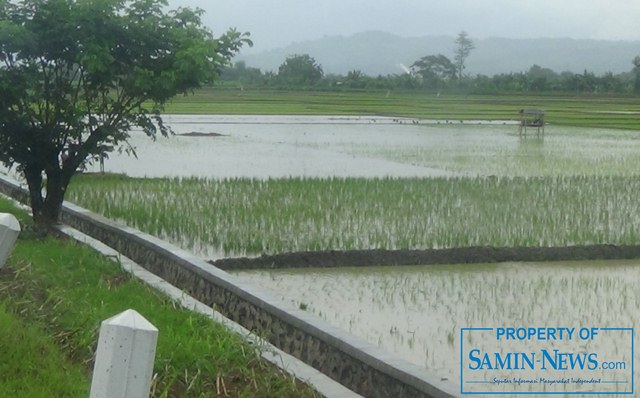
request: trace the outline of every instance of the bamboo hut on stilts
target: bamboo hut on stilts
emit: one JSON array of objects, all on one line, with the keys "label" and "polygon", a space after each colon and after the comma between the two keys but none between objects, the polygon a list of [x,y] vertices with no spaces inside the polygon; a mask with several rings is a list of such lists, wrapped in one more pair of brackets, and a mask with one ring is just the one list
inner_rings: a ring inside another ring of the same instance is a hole
[{"label": "bamboo hut on stilts", "polygon": [[526,137],[527,133],[527,128],[536,128],[536,137],[543,137],[545,124],[544,119],[544,111],[539,109],[521,109],[519,112],[520,119],[519,128],[519,135],[521,138]]}]

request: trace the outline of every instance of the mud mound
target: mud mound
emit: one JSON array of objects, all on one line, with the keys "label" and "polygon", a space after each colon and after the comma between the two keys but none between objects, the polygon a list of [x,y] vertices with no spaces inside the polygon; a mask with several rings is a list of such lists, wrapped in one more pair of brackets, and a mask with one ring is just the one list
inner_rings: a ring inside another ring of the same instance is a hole
[{"label": "mud mound", "polygon": [[179,136],[192,137],[221,137],[226,135],[218,133],[212,132],[209,133],[205,132],[191,132],[187,133],[178,134]]},{"label": "mud mound", "polygon": [[640,258],[640,246],[592,245],[585,246],[553,247],[521,247],[509,248],[479,247],[421,250],[366,250],[295,252],[272,255],[264,255],[253,258],[245,257],[221,259],[209,262],[214,266],[227,270],[322,267],[361,266],[382,266],[479,263],[557,261],[620,259],[629,259]]}]

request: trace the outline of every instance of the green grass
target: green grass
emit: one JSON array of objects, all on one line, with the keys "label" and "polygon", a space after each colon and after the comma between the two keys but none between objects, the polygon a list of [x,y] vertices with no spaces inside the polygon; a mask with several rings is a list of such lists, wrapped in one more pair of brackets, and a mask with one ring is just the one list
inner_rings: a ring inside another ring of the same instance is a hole
[{"label": "green grass", "polygon": [[[261,360],[257,348],[205,317],[178,308],[174,302],[124,273],[118,265],[86,247],[65,239],[38,236],[26,223],[9,262],[0,275],[0,331],[2,350],[0,396],[31,397],[86,397],[90,382],[93,355],[97,344],[97,335],[101,321],[130,308],[137,310],[160,330],[151,397],[209,397],[224,389],[233,397],[286,397],[315,396],[310,390]],[[10,210],[23,220],[28,219],[24,213],[11,208],[4,200],[0,200],[0,211]],[[26,355],[35,351],[38,355]]]},{"label": "green grass", "polygon": [[590,244],[636,244],[640,236],[640,202],[636,199],[640,188],[640,179],[636,177],[582,176],[452,178],[410,179],[372,179],[350,178],[313,179],[295,178],[271,180],[235,179],[225,180],[185,179],[138,179],[115,176],[86,175],[76,179],[68,192],[68,199],[112,219],[116,219],[205,256],[218,252],[228,255],[271,253],[294,251],[386,248],[390,249],[413,248],[417,249],[480,246],[556,246]]},{"label": "green grass", "polygon": [[374,115],[448,120],[515,120],[520,109],[537,107],[545,110],[548,124],[627,129],[640,129],[640,120],[638,113],[638,99],[630,97],[588,96],[495,95],[444,95],[438,96],[433,93],[392,91],[301,92],[275,91],[239,91],[212,88],[196,91],[194,95],[179,97],[166,106],[166,113],[199,114],[317,115]]},{"label": "green grass", "polygon": [[61,349],[49,335],[36,325],[24,322],[15,314],[7,309],[4,304],[0,303],[0,350],[2,354],[0,362],[0,397],[62,397],[75,396],[79,397],[88,395],[88,387],[86,381],[86,373],[83,367],[67,359]]}]

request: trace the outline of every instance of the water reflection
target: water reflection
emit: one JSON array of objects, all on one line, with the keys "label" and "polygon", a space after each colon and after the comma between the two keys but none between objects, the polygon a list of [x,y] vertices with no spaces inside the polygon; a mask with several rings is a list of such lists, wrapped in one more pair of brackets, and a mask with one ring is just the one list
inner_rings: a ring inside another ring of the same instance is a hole
[{"label": "water reflection", "polygon": [[[450,380],[460,380],[460,329],[471,327],[529,326],[556,327],[635,327],[639,320],[640,294],[637,289],[640,282],[640,263],[623,262],[513,263],[482,265],[462,265],[291,270],[239,272],[240,279],[268,288],[285,300],[302,307],[335,325]],[[622,336],[595,341],[589,349],[607,353],[624,353],[630,342]],[[472,343],[482,346],[490,343],[475,339]],[[522,342],[518,342],[517,349],[523,349]]]}]

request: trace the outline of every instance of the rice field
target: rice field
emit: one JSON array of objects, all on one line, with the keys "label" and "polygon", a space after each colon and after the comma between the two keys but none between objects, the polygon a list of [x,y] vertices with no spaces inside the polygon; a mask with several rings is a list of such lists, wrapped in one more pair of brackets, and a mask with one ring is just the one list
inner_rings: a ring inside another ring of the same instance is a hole
[{"label": "rice field", "polygon": [[[379,157],[389,160],[427,167],[440,168],[459,175],[474,176],[565,176],[622,176],[635,177],[640,171],[640,132],[576,128],[552,126],[547,128],[548,134],[542,139],[530,138],[519,140],[510,134],[513,130],[513,126],[484,126],[463,127],[440,127],[448,130],[449,141],[426,145],[417,145],[411,146],[399,144],[367,148],[361,147],[353,151],[355,154]],[[472,130],[476,133],[469,134],[468,130]]]},{"label": "rice field", "polygon": [[168,115],[166,119],[178,134],[193,132],[217,136],[194,137],[180,135],[152,143],[145,137],[133,136],[140,159],[115,157],[106,161],[106,170],[145,178],[90,174],[77,177],[67,193],[67,199],[186,248],[208,258],[308,250],[434,248],[474,246],[555,246],[598,243],[637,244],[640,207],[635,199],[640,189],[640,132],[549,126],[545,138],[518,139],[515,125],[478,121],[472,124],[376,117],[242,116],[200,116]]},{"label": "rice field", "polygon": [[[491,264],[319,269],[266,270],[235,273],[242,281],[262,285],[276,296],[384,349],[449,380],[460,381],[460,329],[471,327],[523,326],[604,327],[639,327],[640,319],[637,309],[640,303],[637,287],[640,282],[640,269],[638,261],[612,262],[513,263]],[[604,338],[581,344],[562,342],[520,341],[500,342],[498,350],[502,352],[532,352],[548,345],[561,351],[573,352],[577,350],[601,353],[602,360],[609,354],[628,363],[640,356],[632,357],[628,335],[610,335]],[[526,377],[529,373],[512,369],[481,371],[483,379]],[[464,342],[487,352],[496,350],[496,339],[470,334],[469,341]],[[581,372],[580,376],[612,378],[610,371]],[[528,392],[527,388],[507,386],[505,392]],[[584,387],[586,394],[590,388],[603,388],[599,386]],[[564,376],[576,375],[569,371]],[[543,372],[540,376],[551,377]]]},{"label": "rice field", "polygon": [[176,97],[167,107],[167,112],[184,114],[261,115],[380,115],[426,119],[470,120],[486,119],[495,120],[511,119],[522,108],[543,108],[546,112],[548,121],[555,125],[614,128],[636,130],[640,129],[640,122],[638,118],[638,101],[636,97],[628,97],[557,95],[475,95],[438,95],[432,92],[404,91],[346,91],[342,92],[247,90],[240,91],[215,88],[196,90],[194,95]]},{"label": "rice field", "polygon": [[298,178],[261,180],[244,178],[216,180],[196,178],[135,179],[118,176],[85,175],[77,178],[67,193],[68,199],[94,211],[175,243],[204,257],[270,254],[293,251],[366,249],[439,248],[479,246],[557,246],[604,243],[613,244],[637,244],[640,233],[640,178],[589,176],[448,178],[412,179],[379,178],[375,179],[353,178],[310,179]]},{"label": "rice field", "polygon": [[[386,249],[418,249],[484,246],[557,246],[595,244],[638,245],[640,234],[640,132],[551,126],[543,139],[519,140],[512,125],[397,121],[377,118],[340,120],[339,125],[313,122],[303,118],[258,123],[255,117],[243,117],[243,122],[208,117],[178,126],[181,132],[193,131],[222,133],[215,138],[174,137],[159,146],[141,143],[139,163],[110,158],[107,171],[132,175],[88,173],[75,178],[67,193],[68,200],[172,242],[209,259],[311,250]],[[510,325],[639,327],[637,287],[640,277],[637,261],[530,264],[488,264],[316,270],[311,269],[236,273],[239,278],[272,290],[275,295],[444,378],[459,380],[459,328]],[[625,342],[609,341],[613,345],[594,347],[605,352],[622,352]]]},{"label": "rice field", "polygon": [[[262,179],[296,177],[322,178],[343,177],[395,177],[399,178],[418,177],[422,178],[464,176],[471,177],[496,176],[520,177],[553,176],[637,176],[640,170],[640,131],[571,127],[553,125],[547,126],[545,138],[528,137],[520,140],[512,120],[494,121],[482,120],[468,121],[408,119],[373,116],[276,116],[166,115],[165,120],[178,135],[151,142],[143,132],[133,132],[130,142],[136,149],[138,158],[112,152],[105,163],[105,172],[124,173],[133,177],[199,177],[217,179],[246,177]],[[92,165],[87,171],[99,172],[99,165]]]}]

